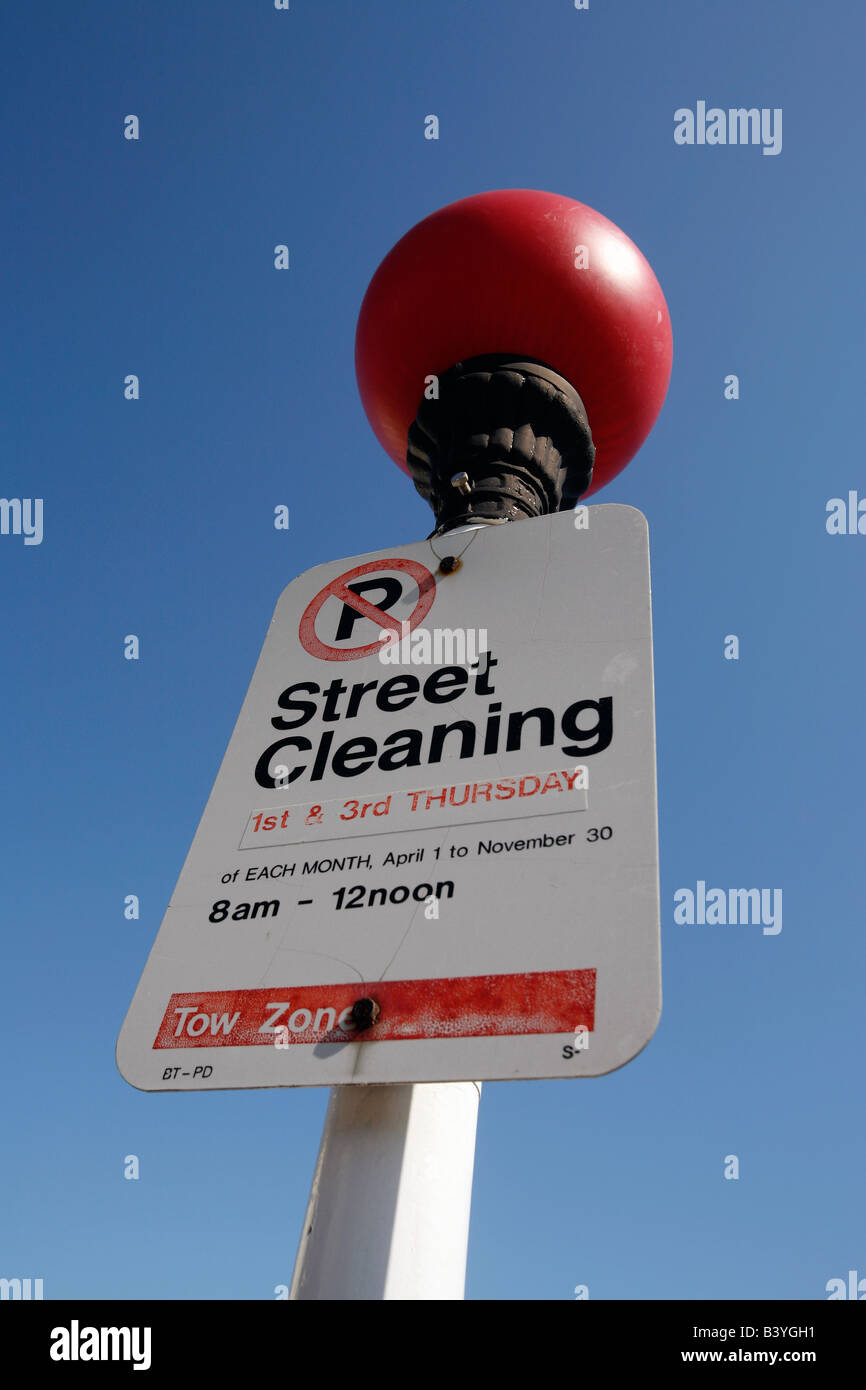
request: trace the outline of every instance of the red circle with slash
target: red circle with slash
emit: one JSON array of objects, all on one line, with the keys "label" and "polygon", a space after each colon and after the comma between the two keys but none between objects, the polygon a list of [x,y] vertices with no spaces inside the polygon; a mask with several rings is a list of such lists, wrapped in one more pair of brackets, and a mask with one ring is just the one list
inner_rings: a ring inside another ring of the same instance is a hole
[{"label": "red circle with slash", "polygon": [[[322,642],[316,634],[315,625],[319,613],[328,599],[334,597],[361,615],[376,623],[380,629],[391,629],[400,637],[413,630],[428,613],[435,599],[436,585],[434,576],[426,567],[418,562],[402,558],[369,561],[337,577],[322,589],[305,609],[299,624],[299,638],[306,651],[319,659],[331,661],[344,661],[362,658],[377,653],[385,644],[384,638],[357,648],[335,647]],[[388,573],[394,571],[407,574],[418,584],[419,596],[411,615],[402,622],[348,588],[349,581],[375,573]]]}]

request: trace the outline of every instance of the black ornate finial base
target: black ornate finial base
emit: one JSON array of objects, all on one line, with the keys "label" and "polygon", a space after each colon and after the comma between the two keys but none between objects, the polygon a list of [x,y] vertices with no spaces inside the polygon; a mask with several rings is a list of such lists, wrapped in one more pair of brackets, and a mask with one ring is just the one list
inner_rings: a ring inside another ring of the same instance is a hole
[{"label": "black ornate finial base", "polygon": [[575,388],[545,363],[516,355],[490,354],[459,362],[438,379],[438,398],[423,400],[408,435],[407,464],[419,494],[430,502],[436,516],[436,535],[464,524],[505,522],[571,508],[591,484],[595,452],[586,412]]}]

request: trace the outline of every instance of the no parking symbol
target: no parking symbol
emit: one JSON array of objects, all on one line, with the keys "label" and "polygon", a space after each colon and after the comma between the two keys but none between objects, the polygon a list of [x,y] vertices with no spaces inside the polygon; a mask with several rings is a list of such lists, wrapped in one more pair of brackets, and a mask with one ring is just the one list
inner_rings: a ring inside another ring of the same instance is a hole
[{"label": "no parking symbol", "polygon": [[[386,641],[382,638],[357,646],[336,646],[332,643],[352,639],[355,626],[361,619],[368,619],[380,630],[388,629],[401,638],[413,630],[427,615],[435,599],[436,585],[434,575],[421,563],[403,558],[370,561],[340,575],[325,586],[305,609],[299,624],[299,637],[304,650],[318,659],[329,661],[345,661],[363,658],[377,653]],[[419,595],[410,615],[401,621],[390,612],[400,601],[414,580]],[[316,629],[323,608],[327,613],[321,625],[330,624],[328,635],[332,637],[331,644],[323,641]],[[374,603],[363,594],[377,592],[380,596]],[[396,575],[407,575],[409,585]]]}]

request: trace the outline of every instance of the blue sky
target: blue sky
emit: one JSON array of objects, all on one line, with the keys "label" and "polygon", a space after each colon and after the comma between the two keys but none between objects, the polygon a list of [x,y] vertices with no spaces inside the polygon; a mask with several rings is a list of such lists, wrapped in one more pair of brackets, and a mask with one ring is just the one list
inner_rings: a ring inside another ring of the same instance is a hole
[{"label": "blue sky", "polygon": [[[618,1073],[592,1081],[488,1084],[482,1098],[468,1270],[470,1299],[569,1299],[579,1283],[595,1298],[820,1298],[829,1279],[866,1268],[863,1213],[863,583],[866,537],[827,534],[827,501],[866,489],[863,455],[863,10],[855,5],[594,1],[581,13],[566,0],[303,2],[277,13],[269,2],[33,5],[17,0],[0,20],[4,239],[2,495],[45,500],[42,544],[0,535],[2,618],[3,919],[0,1276],[43,1277],[46,1297],[268,1298],[290,1277],[327,1097],[325,1090],[148,1095],[130,1089],[114,1068],[114,1042],[225,749],[279,592],[307,567],[426,536],[431,513],[375,442],[356,393],[352,350],[357,312],[371,274],[393,243],[426,213],[467,194],[503,186],[551,189],[595,206],[637,241],[666,291],[674,332],[673,380],[660,421],[634,463],[593,501],[631,503],[648,516],[653,566],[664,990],[662,1023],[645,1053]],[[675,925],[673,893],[700,881],[783,889],[783,931]],[[783,150],[675,144],[674,111],[698,103],[783,109]],[[122,660],[123,636],[141,634],[142,660]],[[273,270],[273,246],[290,245],[291,271]],[[123,400],[126,373],[141,376],[141,400]],[[288,533],[270,525],[277,503],[291,507]],[[141,140],[123,139],[125,114],[140,115]],[[124,920],[125,894],[141,897],[141,920]],[[740,660],[723,659],[725,634],[740,636]],[[128,1153],[140,1156],[141,1180],[123,1180]],[[740,1180],[722,1178],[726,1154],[739,1156]],[[440,116],[440,140],[422,136],[429,112]],[[724,400],[727,374],[739,375],[740,399]]]}]

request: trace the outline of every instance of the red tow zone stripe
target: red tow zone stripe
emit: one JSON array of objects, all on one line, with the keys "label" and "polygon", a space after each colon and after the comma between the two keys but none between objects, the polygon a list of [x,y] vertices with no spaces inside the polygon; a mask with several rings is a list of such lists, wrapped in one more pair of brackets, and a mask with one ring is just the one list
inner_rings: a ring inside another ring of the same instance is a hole
[{"label": "red tow zone stripe", "polygon": [[[173,994],[169,1000],[153,1049],[255,1046],[383,1041],[566,1033],[594,1029],[596,969],[571,970],[434,979]],[[377,1022],[358,1036],[350,1019],[351,1005],[363,997],[372,998],[381,1008]]]}]

